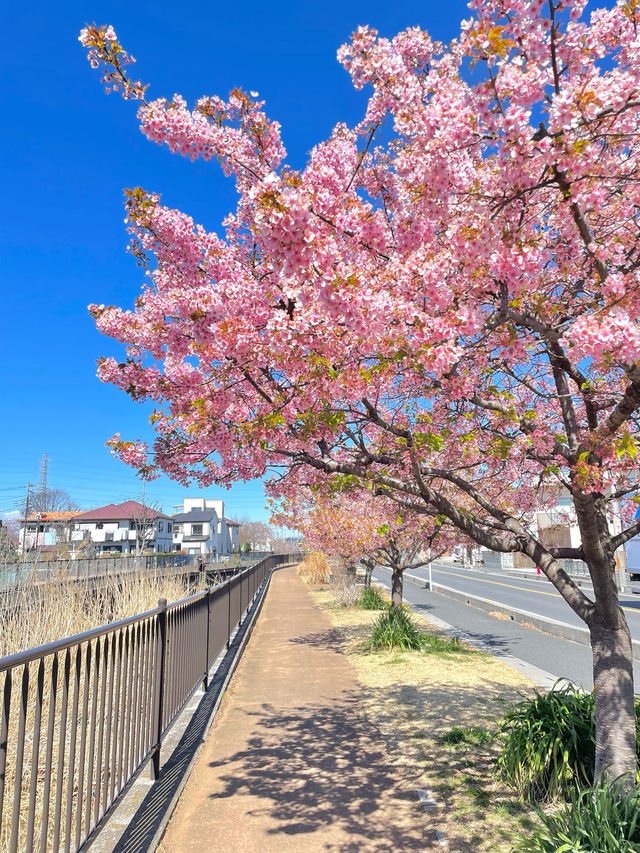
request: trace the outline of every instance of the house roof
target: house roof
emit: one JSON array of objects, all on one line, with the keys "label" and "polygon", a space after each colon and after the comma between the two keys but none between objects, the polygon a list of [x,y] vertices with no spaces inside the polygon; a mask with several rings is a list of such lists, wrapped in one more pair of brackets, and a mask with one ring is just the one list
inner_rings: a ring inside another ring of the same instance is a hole
[{"label": "house roof", "polygon": [[224,518],[224,520],[228,526],[239,527],[242,525],[238,522],[234,521],[227,518]]},{"label": "house roof", "polygon": [[177,523],[188,522],[208,522],[218,517],[214,509],[210,509],[208,510],[194,510],[184,513],[180,513],[173,516],[173,521]]},{"label": "house roof", "polygon": [[110,504],[75,516],[75,521],[95,521],[109,520],[155,518],[170,519],[171,517],[152,508],[141,504],[136,501],[131,500],[116,504]]},{"label": "house roof", "polygon": [[65,521],[75,517],[82,513],[81,509],[73,511],[43,511],[29,514],[27,521]]}]

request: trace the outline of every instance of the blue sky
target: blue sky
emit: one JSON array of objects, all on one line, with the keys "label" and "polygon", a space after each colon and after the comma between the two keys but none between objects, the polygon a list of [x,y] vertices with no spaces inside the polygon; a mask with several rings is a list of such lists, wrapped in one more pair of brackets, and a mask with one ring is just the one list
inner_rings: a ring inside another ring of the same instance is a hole
[{"label": "blue sky", "polygon": [[[150,437],[144,409],[94,377],[97,357],[121,352],[114,343],[96,333],[85,306],[92,302],[130,307],[143,282],[139,271],[125,251],[127,238],[123,222],[123,188],[138,185],[161,194],[166,204],[186,211],[213,231],[235,202],[232,182],[225,180],[215,163],[192,163],[148,142],[137,129],[134,104],[104,94],[98,75],[90,69],[76,35],[86,22],[112,23],[124,47],[136,57],[135,77],[151,84],[147,94],[152,98],[180,92],[191,103],[202,94],[225,94],[236,86],[258,91],[266,99],[268,114],[281,122],[291,164],[301,166],[314,143],[327,137],[336,122],[356,123],[363,113],[367,96],[354,91],[348,77],[335,59],[336,50],[359,24],[370,24],[389,37],[407,26],[422,25],[435,37],[448,40],[457,34],[459,19],[470,16],[463,2],[383,2],[379,0],[220,3],[118,2],[28,2],[5,9],[2,92],[4,129],[0,144],[4,214],[0,238],[4,325],[0,338],[2,415],[0,424],[0,515],[22,505],[27,480],[37,481],[42,452],[49,454],[49,485],[66,489],[86,509],[140,496],[140,484],[131,471],[110,456],[103,443],[117,430],[127,439]],[[266,520],[261,481],[235,485],[230,491],[207,489],[207,495],[224,497],[228,514]],[[147,494],[168,510],[186,494],[197,494],[165,478],[148,485]]]}]

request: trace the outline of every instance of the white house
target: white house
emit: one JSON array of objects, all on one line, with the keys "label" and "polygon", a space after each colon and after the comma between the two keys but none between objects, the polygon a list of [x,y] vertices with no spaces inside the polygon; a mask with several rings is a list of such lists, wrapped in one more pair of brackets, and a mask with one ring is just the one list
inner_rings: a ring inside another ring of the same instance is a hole
[{"label": "white house", "polygon": [[112,504],[87,512],[75,516],[73,520],[72,543],[79,543],[90,538],[99,554],[106,553],[139,554],[144,552],[167,553],[172,551],[173,523],[171,517],[135,501],[130,500],[119,504]]},{"label": "white house", "polygon": [[224,517],[224,500],[201,498],[185,498],[183,504],[175,507],[178,511],[173,517],[174,526],[173,533],[173,546],[175,550],[182,550],[192,555],[214,558],[225,556],[239,550],[239,524]]},{"label": "white house", "polygon": [[43,511],[30,514],[28,518],[20,520],[19,551],[52,552],[54,559],[59,547],[69,547],[75,518],[80,511]]}]

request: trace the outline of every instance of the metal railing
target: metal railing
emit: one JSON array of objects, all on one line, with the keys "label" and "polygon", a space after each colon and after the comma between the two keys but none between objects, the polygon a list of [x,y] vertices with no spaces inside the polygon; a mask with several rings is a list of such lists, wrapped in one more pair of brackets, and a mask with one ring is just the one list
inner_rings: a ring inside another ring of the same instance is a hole
[{"label": "metal railing", "polygon": [[8,589],[62,579],[81,580],[116,576],[144,571],[148,572],[176,568],[191,569],[194,564],[194,559],[191,555],[170,553],[162,554],[148,555],[123,555],[50,561],[37,561],[11,565],[0,566],[0,589]]},{"label": "metal railing", "polygon": [[272,555],[218,585],[169,605],[162,599],[154,610],[69,638],[0,659],[0,851],[81,852],[95,836],[137,776],[150,761],[153,779],[159,773],[161,744],[175,720],[200,685],[208,686],[209,672],[219,653],[229,646],[232,635],[272,569],[292,559],[287,555]]}]

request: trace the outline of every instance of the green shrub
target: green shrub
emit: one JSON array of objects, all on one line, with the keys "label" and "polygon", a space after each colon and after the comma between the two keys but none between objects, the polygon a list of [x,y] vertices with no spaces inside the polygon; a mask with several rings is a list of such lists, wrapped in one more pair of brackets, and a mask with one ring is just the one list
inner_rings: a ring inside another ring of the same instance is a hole
[{"label": "green shrub", "polygon": [[372,631],[366,647],[370,649],[386,649],[399,648],[405,650],[423,649],[426,643],[426,636],[404,608],[388,608],[385,612],[381,614],[372,627]]},{"label": "green shrub", "polygon": [[[577,788],[593,785],[594,779],[595,755],[595,703],[593,693],[584,692],[568,682],[557,682],[549,693],[522,701],[506,714],[500,724],[500,730],[505,742],[497,763],[498,773],[505,782],[515,788],[524,800],[550,800],[566,797]],[[640,702],[636,702],[636,730],[638,755],[640,758]]]},{"label": "green shrub", "polygon": [[363,609],[372,610],[384,610],[387,606],[380,593],[376,587],[370,587],[363,590],[359,598],[357,606]]},{"label": "green shrub", "polygon": [[480,727],[463,727],[455,726],[443,734],[439,739],[441,743],[453,746],[463,745],[484,746],[490,745],[495,740],[495,735],[487,729]]},{"label": "green shrub", "polygon": [[516,789],[523,799],[550,800],[565,796],[578,786],[592,785],[595,759],[594,716],[594,696],[579,690],[569,683],[555,685],[553,690],[546,694],[536,694],[535,698],[522,701],[506,714],[500,724],[500,731],[505,739],[497,764],[498,773],[505,782]]},{"label": "green shrub", "polygon": [[542,826],[535,830],[531,838],[521,841],[517,849],[523,853],[618,853],[640,853],[640,790],[636,789],[629,794],[621,795],[619,789],[607,785],[587,788],[572,793],[570,801],[558,811],[548,814],[538,811]]}]

